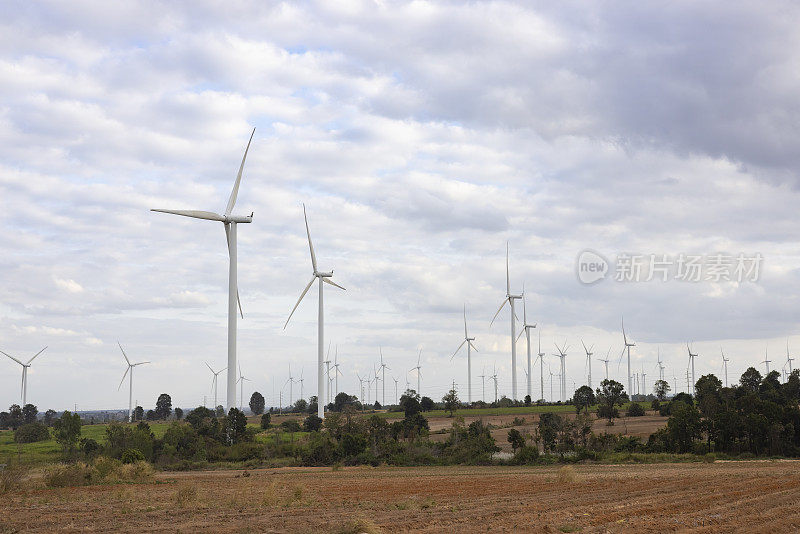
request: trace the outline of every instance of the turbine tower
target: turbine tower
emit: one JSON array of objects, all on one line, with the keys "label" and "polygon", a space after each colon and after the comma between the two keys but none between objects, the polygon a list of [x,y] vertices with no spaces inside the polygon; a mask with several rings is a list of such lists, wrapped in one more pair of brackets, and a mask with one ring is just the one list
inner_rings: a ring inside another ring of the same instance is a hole
[{"label": "turbine tower", "polygon": [[538,357],[540,365],[540,378],[541,394],[541,398],[543,401],[545,397],[544,394],[544,384],[543,363],[543,359],[545,355],[541,348],[541,329],[539,329],[538,334]]},{"label": "turbine tower", "polygon": [[509,303],[511,310],[511,342],[512,364],[512,400],[517,400],[517,377],[516,354],[516,318],[514,300],[523,298],[519,295],[515,295],[511,293],[510,288],[509,259],[508,242],[507,243],[507,256],[506,260],[507,288],[506,297],[490,323],[490,327],[505,305]]},{"label": "turbine tower", "polygon": [[[664,370],[665,368],[661,359],[660,358],[660,347],[658,347],[657,358],[657,364],[659,371],[659,380],[663,381],[664,379]],[[727,378],[726,380],[726,388],[727,386]]]},{"label": "turbine tower", "polygon": [[472,403],[471,388],[471,350],[473,349],[478,352],[472,343],[475,339],[474,337],[470,338],[468,334],[467,327],[465,309],[465,304],[464,306],[464,339],[451,357],[451,361],[459,351],[466,343],[467,347],[468,376],[468,402]]},{"label": "turbine tower", "polygon": [[766,363],[766,375],[769,375],[770,371],[769,367],[769,363],[772,361],[768,359],[768,350],[769,349],[765,348],[765,360],[760,363]]},{"label": "turbine tower", "polygon": [[495,403],[496,404],[498,400],[498,379],[496,371],[496,367],[495,366],[493,375],[489,377],[490,379],[494,381]]},{"label": "turbine tower", "polygon": [[242,223],[252,223],[253,213],[248,216],[236,216],[232,214],[237,198],[243,170],[246,158],[255,130],[254,128],[247,145],[224,215],[206,211],[153,209],[150,211],[179,215],[193,218],[223,222],[228,245],[229,260],[228,343],[227,387],[226,395],[227,409],[235,407],[235,395],[237,360],[237,302],[239,314],[243,316],[238,290],[237,271],[237,224]]},{"label": "turbine tower", "polygon": [[[290,389],[289,392],[289,407],[293,406],[293,384],[295,381],[293,376],[292,375],[291,370],[291,366],[290,363],[288,367],[289,371],[289,377],[287,381],[284,385],[289,384]],[[319,400],[318,403],[319,405]]]},{"label": "turbine tower", "polygon": [[692,379],[691,388],[691,393],[694,398],[695,395],[695,382],[696,384],[695,375],[695,359],[698,355],[692,353],[689,345],[687,342],[687,349],[690,363],[691,367],[691,381]]},{"label": "turbine tower", "polygon": [[588,374],[588,386],[591,390],[592,386],[591,365],[591,357],[594,353],[590,351],[593,349],[593,344],[592,347],[587,348],[582,339],[581,341],[583,346],[585,350],[587,359],[586,362]]},{"label": "turbine tower", "polygon": [[482,375],[478,375],[482,380],[482,394],[481,399],[484,403],[485,401],[485,376],[486,378],[485,371],[485,366],[482,371]]},{"label": "turbine tower", "polygon": [[789,342],[787,338],[787,355],[786,353],[787,358],[787,362],[789,369],[789,375],[791,375],[793,370],[792,369],[792,361],[795,359],[790,357],[789,346]]},{"label": "turbine tower", "polygon": [[395,405],[398,405],[399,403],[398,390],[398,378],[396,377],[392,377],[394,382],[395,382],[395,394],[396,400]]},{"label": "turbine tower", "polygon": [[312,278],[304,289],[286,321],[284,328],[285,329],[295,311],[315,280],[318,280],[319,286],[318,317],[318,411],[318,417],[324,418],[325,381],[323,363],[324,337],[323,287],[323,282],[343,290],[345,289],[330,279],[333,275],[333,271],[327,272],[320,272],[318,269],[307,220],[305,205],[303,205],[304,216],[313,271]]},{"label": "turbine tower", "polygon": [[22,369],[21,390],[22,406],[24,407],[27,403],[27,372],[30,367],[33,360],[45,350],[48,348],[45,347],[24,363],[20,360],[0,350],[0,352],[19,364],[21,365]]},{"label": "turbine tower", "polygon": [[303,369],[301,366],[301,373],[300,377],[298,381],[300,385],[300,398],[304,400],[304,382],[303,373]]},{"label": "turbine tower", "polygon": [[728,385],[728,363],[731,359],[726,358],[723,351],[721,346],[720,350],[723,362],[724,373],[725,379],[725,386],[727,389]]},{"label": "turbine tower", "polygon": [[556,343],[555,345],[559,353],[553,355],[560,358],[560,387],[561,401],[562,403],[566,401],[566,385],[565,364],[566,350],[568,349],[565,339],[565,343],[563,348],[559,347]]},{"label": "turbine tower", "polygon": [[119,341],[118,344],[126,361],[127,367],[125,372],[118,387],[118,391],[119,390],[127,374],[129,377],[129,401],[128,422],[132,422],[133,405],[132,398],[132,382],[133,368],[140,365],[150,363],[149,361],[144,361],[135,363],[131,363],[126,354]]},{"label": "turbine tower", "polygon": [[622,319],[622,328],[624,341],[623,354],[627,349],[627,379],[628,391],[630,395],[633,395],[632,388],[631,362],[631,358],[630,347],[635,346],[635,343],[631,342],[628,342],[626,334],[624,327],[624,316]]},{"label": "turbine tower", "polygon": [[334,376],[335,390],[334,401],[339,392],[338,383],[338,376],[344,376],[342,372],[340,371],[338,361],[338,344],[335,350],[335,356],[333,368],[334,368]]},{"label": "turbine tower", "polygon": [[418,357],[418,361],[417,366],[413,367],[408,371],[410,372],[416,370],[417,374],[418,388],[417,393],[420,397],[421,398],[421,390],[420,392],[421,386],[421,363],[420,365],[421,357],[421,348],[419,351]]},{"label": "turbine tower", "polygon": [[536,328],[538,324],[529,324],[527,321],[526,306],[526,302],[524,288],[524,283],[522,296],[523,298],[523,328],[517,339],[525,332],[527,345],[527,368],[526,372],[527,386],[527,395],[532,397],[531,372],[531,353],[530,330]]},{"label": "turbine tower", "polygon": [[207,366],[213,375],[212,382],[212,387],[214,394],[214,409],[215,411],[218,405],[217,395],[218,375],[227,368],[224,368],[219,371],[214,371],[207,362],[205,362]]},{"label": "turbine tower", "polygon": [[611,351],[611,347],[610,347],[607,352],[606,358],[602,359],[598,358],[598,361],[602,361],[605,365],[605,379],[608,380],[608,364],[610,360],[609,357]]}]

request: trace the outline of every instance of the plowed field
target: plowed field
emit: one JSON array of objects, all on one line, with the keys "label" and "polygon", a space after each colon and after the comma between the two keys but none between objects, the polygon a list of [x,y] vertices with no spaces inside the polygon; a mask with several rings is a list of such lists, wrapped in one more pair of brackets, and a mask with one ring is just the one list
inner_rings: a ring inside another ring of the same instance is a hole
[{"label": "plowed field", "polygon": [[241,471],[159,474],[155,484],[95,486],[59,489],[28,489],[4,495],[0,509],[0,532],[163,532],[500,532],[800,532],[800,461],[762,461],[704,464],[592,465],[569,467],[460,467],[304,469],[253,470],[243,477]]}]

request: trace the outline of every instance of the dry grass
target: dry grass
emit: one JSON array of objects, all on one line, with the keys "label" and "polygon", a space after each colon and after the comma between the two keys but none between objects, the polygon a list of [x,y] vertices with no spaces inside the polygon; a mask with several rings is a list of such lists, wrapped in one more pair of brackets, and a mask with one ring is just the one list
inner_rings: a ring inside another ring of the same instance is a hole
[{"label": "dry grass", "polygon": [[91,464],[80,462],[72,464],[52,465],[45,470],[44,481],[45,485],[52,488],[61,487],[73,487],[105,483],[134,483],[139,484],[153,482],[155,473],[153,468],[149,463],[142,461],[129,464],[123,464],[116,460],[100,457]]},{"label": "dry grass", "polygon": [[580,481],[579,477],[573,466],[569,465],[566,465],[561,467],[558,471],[557,478],[558,482],[564,484],[572,484],[576,483]]},{"label": "dry grass", "polygon": [[23,479],[27,476],[29,469],[20,465],[12,464],[0,469],[0,494],[15,490],[21,487]]},{"label": "dry grass", "polygon": [[382,532],[382,529],[371,520],[365,517],[360,517],[355,519],[354,519],[347,522],[339,528],[332,531],[338,534],[378,534]]},{"label": "dry grass", "polygon": [[176,490],[173,500],[177,506],[184,507],[197,501],[198,494],[196,485],[192,484],[180,484]]}]

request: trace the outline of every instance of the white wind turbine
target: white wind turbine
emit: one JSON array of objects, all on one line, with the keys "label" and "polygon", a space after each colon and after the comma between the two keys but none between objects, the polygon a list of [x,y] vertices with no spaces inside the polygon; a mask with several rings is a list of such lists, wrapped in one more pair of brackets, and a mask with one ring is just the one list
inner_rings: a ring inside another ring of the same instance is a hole
[{"label": "white wind turbine", "polygon": [[588,386],[591,390],[592,386],[592,380],[591,369],[592,371],[591,357],[593,354],[592,350],[594,345],[588,348],[586,346],[582,339],[581,342],[585,350],[586,356],[587,358],[586,363],[588,374]]},{"label": "white wind turbine", "polygon": [[506,261],[507,273],[507,288],[506,297],[490,323],[490,327],[505,305],[509,303],[511,310],[511,341],[512,363],[512,400],[517,400],[517,377],[516,354],[516,317],[514,300],[523,298],[521,295],[515,295],[511,293],[510,288],[509,260],[508,243],[507,243],[507,256]]},{"label": "white wind turbine", "polygon": [[420,392],[421,386],[421,348],[418,355],[418,361],[417,366],[410,368],[409,372],[416,370],[418,386],[417,394],[421,396],[421,390]]},{"label": "white wind turbine", "polygon": [[245,160],[255,131],[254,127],[247,145],[224,215],[206,211],[153,209],[150,211],[179,215],[193,218],[223,222],[228,245],[229,259],[229,280],[228,319],[228,358],[227,373],[226,410],[235,407],[235,397],[237,354],[237,316],[236,312],[238,303],[239,314],[243,315],[239,297],[237,275],[237,224],[242,223],[252,223],[253,213],[249,216],[236,216],[232,214],[237,198]]},{"label": "white wind turbine", "polygon": [[728,362],[730,361],[724,354],[722,347],[720,347],[721,354],[723,362],[724,373],[725,379],[725,386],[727,389],[728,385]]},{"label": "white wind turbine", "polygon": [[212,382],[212,387],[214,394],[214,411],[218,407],[217,400],[217,393],[218,379],[218,375],[227,368],[223,368],[220,370],[215,372],[210,366],[207,362],[205,362],[207,366],[213,375]]},{"label": "white wind turbine", "polygon": [[792,369],[792,361],[795,359],[790,357],[789,346],[789,342],[787,338],[787,349],[786,354],[787,358],[787,362],[789,369],[789,375],[791,375],[793,370]]},{"label": "white wind turbine", "polygon": [[485,379],[487,375],[485,375],[485,366],[482,371],[482,375],[478,375],[482,380],[482,392],[481,401],[485,402]]},{"label": "white wind turbine", "polygon": [[691,367],[691,393],[693,397],[695,394],[695,386],[696,382],[695,377],[695,359],[698,355],[691,352],[690,346],[687,342],[687,349],[690,363]]},{"label": "white wind turbine", "polygon": [[766,374],[769,375],[770,371],[769,367],[769,363],[771,363],[771,360],[768,359],[768,350],[769,349],[765,348],[765,360],[760,363],[762,363],[766,364]]},{"label": "white wind turbine", "polygon": [[395,382],[395,394],[396,400],[395,405],[398,405],[399,403],[398,390],[398,378],[396,377],[392,377],[394,382]]},{"label": "white wind turbine", "polygon": [[475,340],[474,336],[471,339],[468,334],[467,327],[465,309],[465,304],[464,307],[464,339],[451,357],[451,361],[464,345],[466,344],[467,348],[468,376],[468,402],[472,403],[471,386],[471,350],[474,349],[477,353],[478,351],[471,342]]},{"label": "white wind turbine", "polygon": [[[289,377],[287,381],[284,385],[289,384],[289,407],[293,406],[293,384],[295,381],[294,376],[293,378],[291,370],[291,366],[290,363],[288,367],[289,371]],[[319,405],[319,400],[318,403]]]},{"label": "white wind turbine", "polygon": [[610,347],[607,352],[606,358],[604,359],[598,358],[598,362],[599,360],[605,364],[605,379],[608,380],[608,364],[610,360],[609,357],[612,348]]},{"label": "white wind turbine", "polygon": [[624,326],[624,316],[622,319],[622,326],[623,336],[624,340],[623,353],[627,350],[627,380],[628,392],[632,397],[633,391],[631,368],[631,358],[630,347],[635,346],[635,343],[631,342],[628,342]]},{"label": "white wind turbine", "polygon": [[[657,364],[659,372],[659,380],[663,381],[664,379],[664,370],[665,368],[662,361],[660,357],[660,347],[658,347],[657,352]],[[727,383],[727,377],[726,379],[726,385]]]},{"label": "white wind turbine", "polygon": [[[382,405],[386,405],[385,398],[385,373],[386,369],[390,369],[383,360],[382,351],[382,347],[379,347],[380,355],[380,366],[379,368],[382,372]],[[377,396],[377,390],[376,392],[376,398]]]},{"label": "white wind turbine", "polygon": [[325,365],[325,371],[324,371],[326,379],[327,388],[325,389],[326,393],[325,404],[330,404],[331,400],[330,391],[331,380],[330,371],[330,365],[332,361],[330,360],[330,356],[331,342],[329,342],[329,346],[327,351],[326,358],[322,363]]},{"label": "white wind turbine", "polygon": [[301,366],[301,373],[300,377],[298,381],[300,385],[300,398],[304,400],[304,386],[303,369]]},{"label": "white wind turbine", "polygon": [[565,339],[565,343],[563,348],[559,347],[556,343],[554,343],[559,353],[553,355],[560,358],[560,377],[561,401],[562,403],[566,401],[566,386],[565,363],[566,352],[568,348]]},{"label": "white wind turbine", "polygon": [[532,397],[531,355],[530,330],[537,327],[537,323],[531,324],[527,323],[526,305],[526,301],[524,287],[523,283],[523,291],[522,295],[523,299],[523,327],[517,339],[525,332],[527,345],[527,368],[526,372],[527,386],[527,395]]},{"label": "white wind turbine", "polygon": [[498,378],[496,370],[496,366],[494,369],[493,375],[489,377],[490,379],[494,381],[495,403],[496,404],[498,400]]},{"label": "white wind turbine", "polygon": [[24,363],[20,360],[0,350],[0,352],[19,364],[20,364],[22,368],[21,389],[22,406],[24,407],[27,403],[27,372],[33,360],[45,350],[48,348],[45,347]]},{"label": "white wind turbine", "polygon": [[243,410],[243,387],[244,381],[250,381],[250,379],[246,378],[241,372],[241,368],[239,365],[239,375],[238,382],[240,385],[240,410]]},{"label": "white wind turbine", "polygon": [[318,270],[317,263],[310,235],[310,231],[308,225],[305,205],[303,205],[304,216],[313,271],[312,278],[304,289],[286,321],[284,328],[285,329],[294,312],[316,279],[319,283],[318,320],[318,417],[324,418],[325,381],[323,363],[324,337],[323,287],[323,282],[343,290],[346,289],[329,279],[333,276],[333,271],[327,272],[322,272]]},{"label": "white wind turbine", "polygon": [[125,372],[118,387],[118,391],[119,390],[126,376],[129,375],[129,403],[128,422],[132,422],[132,415],[133,411],[132,400],[132,382],[133,368],[140,365],[150,363],[149,361],[144,361],[135,363],[131,363],[126,354],[119,341],[118,344],[127,363],[127,367]]},{"label": "white wind turbine", "polygon": [[338,383],[338,376],[345,376],[341,372],[339,368],[338,359],[338,344],[335,350],[335,356],[333,368],[334,368],[334,378],[335,388],[334,401],[339,392]]},{"label": "white wind turbine", "polygon": [[540,380],[541,394],[541,398],[543,401],[545,397],[544,394],[544,384],[543,363],[543,359],[545,355],[541,348],[541,329],[539,329],[538,334],[538,353],[537,357],[539,361],[540,365]]}]

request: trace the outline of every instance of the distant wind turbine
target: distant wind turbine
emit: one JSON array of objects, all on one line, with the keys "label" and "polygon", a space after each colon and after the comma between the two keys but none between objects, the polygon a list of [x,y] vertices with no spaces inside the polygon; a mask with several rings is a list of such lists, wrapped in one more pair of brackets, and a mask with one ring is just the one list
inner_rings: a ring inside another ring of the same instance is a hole
[{"label": "distant wind turbine", "polygon": [[721,354],[723,362],[724,373],[725,379],[725,386],[727,389],[728,385],[728,362],[731,360],[725,356],[722,347],[720,347]]},{"label": "distant wind turbine", "polygon": [[22,403],[23,408],[27,403],[27,372],[30,367],[33,360],[39,355],[47,349],[47,347],[45,347],[24,363],[20,360],[2,351],[0,353],[5,355],[12,360],[21,365],[22,369],[21,388],[21,392]]},{"label": "distant wind turbine", "polygon": [[769,349],[765,348],[765,360],[760,363],[762,363],[766,364],[766,374],[769,375],[770,371],[769,367],[769,363],[772,361],[768,359],[768,350]]},{"label": "distant wind turbine", "polygon": [[218,375],[227,368],[223,368],[215,372],[210,366],[207,362],[205,362],[207,366],[213,375],[212,382],[212,387],[214,394],[214,410],[216,410],[218,400],[217,397]]},{"label": "distant wind turbine", "polygon": [[605,379],[608,380],[608,364],[610,360],[609,357],[612,348],[610,347],[607,352],[606,358],[602,359],[598,358],[598,361],[604,362],[605,366]]},{"label": "distant wind turbine", "polygon": [[516,353],[516,317],[514,300],[521,299],[521,295],[515,295],[511,293],[510,288],[509,259],[508,241],[507,243],[506,271],[507,277],[507,290],[505,299],[491,321],[490,326],[502,310],[506,304],[510,304],[511,314],[511,342],[512,364],[512,400],[517,400],[517,376]]},{"label": "distant wind turbine", "polygon": [[[379,347],[380,355],[380,366],[379,368],[382,372],[382,403],[385,407],[386,402],[385,399],[385,373],[386,369],[390,369],[386,364],[383,359],[382,351],[382,347]],[[376,394],[377,397],[377,391]]]},{"label": "distant wind turbine", "polygon": [[410,372],[416,370],[418,382],[418,387],[417,394],[421,396],[421,348],[419,351],[418,357],[418,361],[417,366],[413,367],[408,371]]},{"label": "distant wind turbine", "polygon": [[591,390],[592,386],[592,380],[591,369],[592,371],[591,357],[593,354],[592,350],[594,345],[588,348],[586,346],[582,339],[581,342],[583,346],[587,357],[586,361],[586,365],[588,373],[588,386]]},{"label": "distant wind turbine", "polygon": [[253,213],[248,216],[236,216],[231,214],[236,202],[241,181],[242,173],[246,158],[255,131],[254,127],[247,145],[224,215],[206,211],[153,209],[150,211],[179,215],[193,218],[223,222],[228,245],[229,259],[229,274],[228,325],[228,358],[227,373],[226,410],[235,407],[235,397],[237,354],[236,338],[237,334],[237,302],[238,304],[239,314],[243,316],[239,297],[237,275],[237,224],[242,223],[252,223]]},{"label": "distant wind turbine", "polygon": [[627,350],[627,379],[628,391],[630,395],[633,395],[632,385],[631,362],[631,356],[630,347],[635,346],[635,343],[628,341],[624,326],[624,316],[622,319],[622,326],[623,336],[624,340],[623,353]]},{"label": "distant wind turbine", "polygon": [[541,329],[539,329],[538,334],[538,355],[537,355],[540,365],[540,380],[541,394],[541,398],[543,401],[545,397],[544,394],[544,384],[543,363],[543,359],[546,354],[542,351],[541,344]]},{"label": "distant wind turbine", "polygon": [[788,364],[789,370],[789,375],[791,375],[793,370],[792,369],[792,361],[795,359],[790,357],[789,346],[789,342],[787,338],[787,349],[786,351],[787,361],[785,365]]},{"label": "distant wind turbine", "polygon": [[467,329],[466,315],[465,310],[465,304],[464,306],[463,314],[464,316],[464,339],[451,357],[451,361],[464,345],[466,344],[467,348],[468,378],[468,402],[472,403],[471,384],[471,350],[473,349],[478,352],[472,342],[476,339],[473,337],[469,337]]},{"label": "distant wind turbine", "polygon": [[566,352],[568,349],[565,341],[563,348],[558,346],[558,344],[555,345],[559,353],[553,355],[560,358],[560,366],[561,374],[560,372],[561,380],[560,378],[561,390],[561,399],[562,403],[566,401],[566,386],[565,363]]},{"label": "distant wind turbine", "polygon": [[246,378],[241,372],[241,368],[239,365],[239,376],[238,381],[240,385],[240,410],[243,410],[243,387],[244,381],[250,381],[250,379]]},{"label": "distant wind turbine", "polygon": [[318,270],[317,263],[310,235],[305,206],[303,205],[304,216],[313,271],[312,278],[304,289],[289,316],[284,326],[284,330],[295,311],[315,280],[319,280],[318,323],[318,412],[318,417],[324,418],[325,379],[323,365],[324,335],[323,289],[323,282],[343,290],[346,289],[331,280],[334,271],[326,272],[322,272]]},{"label": "distant wind turbine", "polygon": [[698,355],[691,352],[690,346],[687,342],[687,349],[690,363],[691,367],[691,393],[693,397],[695,394],[695,386],[696,382],[695,377],[695,359]]},{"label": "distant wind turbine", "polygon": [[127,367],[125,372],[118,387],[118,391],[119,390],[127,374],[129,377],[129,403],[128,422],[132,422],[133,405],[132,394],[132,382],[133,368],[140,365],[151,363],[148,361],[144,361],[135,363],[131,363],[126,354],[119,341],[118,344],[127,363]]},{"label": "distant wind turbine", "polygon": [[537,323],[531,324],[527,323],[526,305],[526,301],[524,287],[523,283],[523,327],[520,336],[525,332],[527,344],[527,368],[526,372],[527,386],[527,395],[532,397],[531,357],[531,353],[530,330],[537,327]]}]

